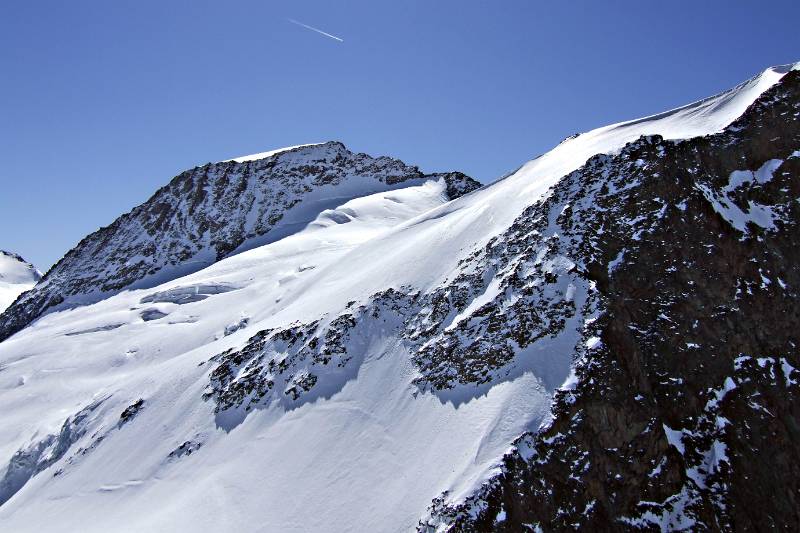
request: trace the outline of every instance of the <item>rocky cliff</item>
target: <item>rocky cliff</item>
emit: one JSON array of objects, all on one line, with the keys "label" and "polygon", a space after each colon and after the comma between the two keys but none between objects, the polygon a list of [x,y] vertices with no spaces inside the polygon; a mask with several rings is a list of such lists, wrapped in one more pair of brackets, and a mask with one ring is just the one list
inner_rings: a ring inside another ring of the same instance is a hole
[{"label": "rocky cliff", "polygon": [[[571,276],[587,287],[597,315],[582,323],[573,379],[556,394],[552,419],[538,432],[521,436],[504,459],[501,472],[461,505],[447,505],[447,494],[432,504],[430,516],[420,522],[419,531],[558,531],[584,527],[596,531],[663,530],[719,531],[790,530],[800,529],[800,425],[799,305],[800,139],[800,72],[793,70],[720,134],[673,142],[651,135],[628,145],[618,154],[597,156],[560,182],[547,199],[530,207],[501,241],[494,256],[533,259],[558,248],[570,262],[560,276]],[[450,367],[458,368],[469,360],[470,349],[449,351]],[[514,340],[519,335],[515,322],[499,321],[502,337]]]}]

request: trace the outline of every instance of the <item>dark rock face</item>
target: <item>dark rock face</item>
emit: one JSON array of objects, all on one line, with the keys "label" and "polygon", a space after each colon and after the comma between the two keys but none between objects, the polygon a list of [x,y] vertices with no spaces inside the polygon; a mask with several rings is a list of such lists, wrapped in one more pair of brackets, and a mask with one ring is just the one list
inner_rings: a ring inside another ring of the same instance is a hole
[{"label": "dark rock face", "polygon": [[323,210],[343,203],[346,199],[400,187],[418,185],[428,180],[444,180],[447,193],[451,199],[478,188],[480,184],[460,173],[424,174],[417,168],[388,157],[373,157],[348,151],[340,142],[291,149],[260,160],[240,162],[230,161],[204,165],[181,173],[146,202],[84,239],[51,268],[35,288],[21,296],[0,317],[0,340],[7,338],[56,306],[68,307],[95,302],[124,289],[153,286],[200,269],[237,251],[276,240],[301,228]]},{"label": "dark rock face", "polygon": [[[797,226],[800,213],[800,72],[794,71],[759,98],[744,115],[720,134],[679,142],[667,142],[656,136],[639,139],[614,156],[596,156],[553,188],[551,196],[525,211],[500,241],[505,253],[494,244],[479,257],[528,257],[524,247],[541,241],[543,221],[554,224],[561,253],[575,264],[555,274],[587,287],[586,305],[596,305],[596,318],[583,322],[575,349],[576,371],[574,383],[556,393],[552,423],[538,433],[522,435],[503,461],[502,472],[461,505],[447,505],[445,495],[434,502],[419,531],[556,531],[580,528],[595,531],[652,530],[800,530],[800,360],[798,353],[800,314],[800,239]],[[450,368],[490,361],[490,372],[510,363],[531,332],[548,334],[571,309],[553,310],[548,320],[533,320],[543,307],[512,310],[510,314],[487,322],[481,332],[502,331],[513,350],[494,353],[462,344],[451,350],[446,338],[427,353],[426,360],[448,362]],[[438,387],[460,376],[479,381],[484,373],[467,371],[431,380]],[[503,307],[494,305],[477,314],[489,317]]]},{"label": "dark rock face", "polygon": [[121,427],[123,425],[134,418],[141,410],[143,408],[145,401],[141,398],[136,401],[124,409],[120,416],[119,426]]},{"label": "dark rock face", "polygon": [[[558,230],[556,217],[539,216],[535,208],[529,208],[508,230],[460,262],[458,273],[447,283],[419,299],[419,311],[410,316],[405,337],[416,347],[412,358],[422,374],[415,382],[423,390],[439,391],[465,385],[481,384],[504,379],[521,370],[519,354],[538,341],[570,342],[585,319],[592,316],[596,291],[573,257],[581,235],[572,236]],[[558,384],[547,383],[551,388]]]},{"label": "dark rock face", "polygon": [[242,407],[246,411],[277,399],[291,406],[340,390],[346,381],[354,377],[367,349],[365,332],[377,325],[385,330],[398,331],[402,323],[401,318],[408,308],[408,299],[405,293],[393,289],[389,289],[371,297],[368,303],[356,306],[353,301],[346,312],[334,317],[324,317],[309,323],[295,323],[285,327],[261,330],[247,340],[242,348],[230,349],[215,356],[210,362],[216,365],[209,375],[209,385],[203,395],[204,400],[214,400],[216,413]]}]

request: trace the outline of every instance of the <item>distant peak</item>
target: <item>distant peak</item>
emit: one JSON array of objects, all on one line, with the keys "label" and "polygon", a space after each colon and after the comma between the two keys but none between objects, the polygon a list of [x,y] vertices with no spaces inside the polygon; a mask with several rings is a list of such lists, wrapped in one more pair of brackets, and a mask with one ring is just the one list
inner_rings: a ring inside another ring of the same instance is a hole
[{"label": "distant peak", "polygon": [[19,262],[24,263],[30,265],[30,263],[26,261],[23,257],[16,253],[2,249],[0,249],[0,255],[2,255],[13,259]]},{"label": "distant peak", "polygon": [[25,283],[38,281],[43,276],[32,264],[16,253],[0,249],[0,280],[13,283]]}]

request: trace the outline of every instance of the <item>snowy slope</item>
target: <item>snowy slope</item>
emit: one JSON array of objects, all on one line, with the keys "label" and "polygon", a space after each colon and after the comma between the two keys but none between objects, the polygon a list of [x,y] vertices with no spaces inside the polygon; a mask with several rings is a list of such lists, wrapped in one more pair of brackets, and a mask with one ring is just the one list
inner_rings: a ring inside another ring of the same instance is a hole
[{"label": "snowy slope", "polygon": [[281,149],[218,163],[211,163],[185,171],[174,178],[145,202],[83,239],[49,270],[35,289],[27,293],[0,317],[0,340],[12,335],[40,316],[56,309],[63,309],[96,302],[127,288],[151,287],[196,271],[223,258],[285,237],[301,229],[323,211],[351,199],[382,191],[418,185],[430,179],[442,178],[447,182],[446,193],[452,199],[480,186],[477,182],[458,172],[425,175],[416,167],[385,156],[377,157],[351,152],[339,141]]},{"label": "snowy slope", "polygon": [[41,277],[41,273],[19,256],[12,253],[0,250],[0,312],[6,309],[21,293],[30,289],[38,282]]},{"label": "snowy slope", "polygon": [[323,143],[309,143],[305,144],[292,146],[244,156],[242,156],[222,161],[223,162],[229,162],[231,161],[239,163],[265,159],[284,152],[300,148],[312,146],[317,146]]},{"label": "snowy slope", "polygon": [[549,190],[546,200],[526,208],[507,231],[469,258],[475,272],[499,272],[488,286],[473,275],[466,286],[486,287],[420,358],[422,371],[447,381],[449,368],[459,369],[456,378],[519,366],[529,355],[510,346],[537,346],[563,331],[557,321],[575,316],[574,295],[588,283],[589,301],[597,302],[597,320],[585,320],[580,342],[574,346],[574,374],[554,398],[552,419],[545,427],[517,439],[515,448],[503,458],[502,470],[465,501],[451,506],[449,494],[434,501],[419,533],[546,530],[702,530],[799,529],[795,498],[798,488],[795,466],[800,462],[800,440],[783,421],[800,407],[800,354],[797,350],[798,225],[800,217],[800,71],[792,71],[764,93],[743,114],[718,134],[671,142],[657,135],[639,138],[612,155],[596,155]]},{"label": "snowy slope", "polygon": [[[0,486],[0,530],[82,530],[407,531],[414,528],[433,498],[446,491],[454,502],[466,497],[495,470],[498,460],[518,435],[547,421],[553,391],[569,379],[572,351],[589,316],[584,313],[588,287],[577,284],[557,288],[580,310],[559,334],[526,348],[515,371],[480,384],[458,384],[444,391],[419,386],[420,372],[401,315],[412,300],[416,316],[432,316],[437,292],[469,269],[469,257],[507,229],[526,207],[546,196],[549,188],[596,153],[613,152],[645,133],[677,139],[716,132],[736,118],[788,69],[774,68],[724,94],[661,115],[601,128],[566,141],[499,182],[448,203],[443,179],[354,199],[322,212],[300,232],[222,260],[200,271],[153,288],[129,290],[92,305],[48,314],[0,345],[0,464],[7,464]],[[469,320],[498,292],[499,282],[484,278],[485,291],[444,321],[453,325]],[[235,384],[260,380],[265,387],[260,401],[249,388],[245,403],[237,403]],[[231,359],[246,364],[214,391],[216,372]],[[232,408],[221,408],[219,393],[230,394]],[[570,267],[555,260],[549,268],[566,273]],[[252,346],[259,348],[250,363],[243,355]],[[343,341],[345,352],[323,349]],[[336,364],[318,363],[329,355]]]}]

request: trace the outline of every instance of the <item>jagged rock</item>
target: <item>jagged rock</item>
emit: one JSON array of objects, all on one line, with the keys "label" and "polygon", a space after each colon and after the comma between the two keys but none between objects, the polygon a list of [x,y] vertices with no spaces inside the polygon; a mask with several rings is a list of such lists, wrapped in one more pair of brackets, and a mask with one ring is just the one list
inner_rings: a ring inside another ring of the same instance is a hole
[{"label": "jagged rock", "polygon": [[420,523],[419,531],[617,530],[724,530],[797,529],[800,464],[798,331],[798,222],[800,218],[800,72],[793,71],[760,97],[744,115],[719,134],[675,143],[654,136],[631,143],[617,155],[599,155],[557,185],[548,199],[530,208],[514,225],[532,228],[537,217],[558,220],[559,240],[572,242],[566,252],[597,292],[600,314],[582,333],[574,384],[556,394],[553,421],[540,432],[523,435],[503,461],[502,472],[462,504],[450,505],[443,494]]},{"label": "jagged rock", "polygon": [[[439,182],[431,202],[396,224],[374,228],[348,208],[327,209],[298,237],[305,248],[291,238],[191,277],[178,287],[121,295],[96,307],[56,313],[1,347],[0,394],[13,409],[7,438],[23,482],[50,465],[55,472],[28,484],[0,513],[10,528],[46,527],[41,508],[95,510],[96,491],[137,489],[115,500],[114,512],[98,518],[97,527],[179,528],[188,514],[194,521],[186,527],[228,528],[230,515],[207,506],[209,490],[236,488],[236,516],[284,529],[373,530],[411,527],[432,501],[420,531],[701,530],[798,529],[798,454],[797,253],[800,75],[783,68],[784,80],[765,93],[761,77],[725,94],[652,118],[604,128],[567,141],[508,178],[457,202],[445,203]],[[68,453],[47,462],[61,422],[79,397],[95,399],[99,390],[120,397],[81,425],[69,416]],[[404,202],[394,192],[368,201],[377,221]],[[146,323],[141,301],[175,313],[174,320]],[[163,502],[170,512],[139,518],[152,501]],[[172,500],[163,480],[190,480]],[[751,101],[762,94],[746,114],[730,101]],[[216,297],[225,278],[238,292]],[[62,529],[75,529],[79,518],[63,515]],[[662,130],[680,141],[639,133]],[[723,133],[694,139],[694,131],[719,131]],[[127,459],[111,472],[104,467],[121,457]],[[146,394],[147,409],[130,401]],[[329,259],[317,243],[336,249]]]},{"label": "jagged rock", "polygon": [[127,407],[123,411],[120,416],[120,420],[119,425],[120,427],[129,421],[136,416],[143,407],[145,402],[144,399],[140,398],[135,402]]},{"label": "jagged rock", "polygon": [[325,317],[307,324],[295,323],[287,327],[262,330],[254,335],[239,349],[230,349],[215,356],[211,362],[216,364],[209,376],[209,385],[202,398],[216,402],[215,412],[243,406],[246,411],[280,398],[280,393],[293,401],[303,400],[321,380],[328,390],[335,390],[354,374],[355,370],[351,368],[353,359],[363,356],[359,332],[368,328],[371,322],[380,321],[387,331],[400,330],[402,326],[402,311],[407,309],[407,296],[401,291],[389,289],[371,297],[367,303],[359,306],[349,305],[350,310],[332,319]]}]

